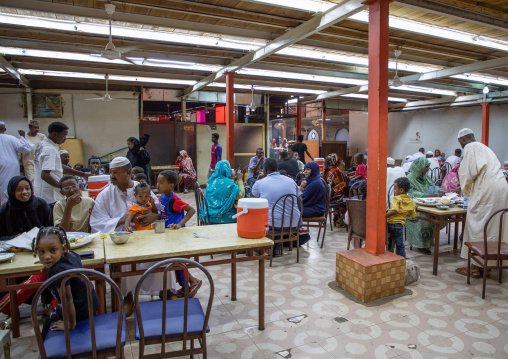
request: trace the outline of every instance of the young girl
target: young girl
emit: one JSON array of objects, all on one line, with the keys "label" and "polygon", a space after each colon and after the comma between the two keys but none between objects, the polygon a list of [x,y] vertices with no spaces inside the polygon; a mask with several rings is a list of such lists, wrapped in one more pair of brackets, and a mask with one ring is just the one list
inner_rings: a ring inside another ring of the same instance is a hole
[{"label": "young girl", "polygon": [[[65,232],[62,227],[42,227],[38,233],[32,244],[34,252],[34,256],[37,254],[47,273],[48,279],[66,270],[78,268],[83,268],[80,257],[69,249],[70,245]],[[84,320],[89,318],[87,294],[87,290],[85,282],[81,278],[73,277],[66,284],[63,293],[60,288],[63,279],[57,280],[49,286],[49,290],[59,303],[49,317],[45,319],[43,326],[42,334],[43,340],[51,328],[52,331],[60,331],[64,330],[62,301],[62,296],[65,296],[68,304],[65,309],[68,322],[68,326],[70,330],[75,328],[76,322]],[[93,309],[93,313],[97,312],[99,305],[99,299],[92,285]]]},{"label": "young girl", "polygon": [[[126,231],[132,232],[133,230],[130,225],[133,221],[136,216],[151,211],[157,214],[157,209],[151,197],[151,191],[150,187],[147,182],[142,180],[141,182],[136,185],[134,189],[134,193],[137,203],[135,203],[130,207],[128,211],[128,215],[125,221],[124,227]],[[148,230],[152,229],[151,225],[146,226],[136,223],[134,228],[137,230]]]}]

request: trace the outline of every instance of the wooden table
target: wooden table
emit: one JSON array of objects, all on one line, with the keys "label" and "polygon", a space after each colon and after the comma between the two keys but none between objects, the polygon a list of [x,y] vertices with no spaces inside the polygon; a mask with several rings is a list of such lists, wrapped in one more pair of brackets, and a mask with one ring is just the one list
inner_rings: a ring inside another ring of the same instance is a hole
[{"label": "wooden table", "polygon": [[[36,263],[39,259],[34,257],[31,251],[26,250],[16,253],[12,262],[6,262],[0,263],[0,292],[10,291],[10,306],[12,322],[12,332],[13,338],[19,337],[19,311],[16,293],[17,290],[33,288],[39,288],[43,282],[32,283],[28,284],[16,284],[17,278],[25,277],[38,274],[41,274],[42,264]],[[95,259],[86,259],[82,260],[83,266],[89,269],[95,269],[105,274],[105,268],[104,245],[103,240],[97,237],[94,241],[87,245],[76,250],[77,251],[94,251]],[[105,313],[105,289],[103,281],[96,281],[96,290],[100,300],[99,313]]]},{"label": "wooden table", "polygon": [[[211,259],[200,263],[205,266],[227,264],[231,264],[231,278],[232,292],[231,299],[236,301],[236,263],[259,260],[259,329],[264,330],[265,270],[265,260],[269,256],[264,251],[273,245],[273,241],[265,237],[258,239],[246,239],[237,236],[236,223],[207,226],[198,226],[182,228],[178,230],[166,229],[165,233],[156,233],[150,230],[133,232],[127,243],[122,245],[115,245],[109,238],[105,240],[105,247],[106,263],[110,265],[110,276],[121,288],[121,277],[142,275],[145,270],[137,270],[134,264],[159,261],[167,259],[180,257],[187,258],[194,257],[198,261],[200,256],[206,256],[225,253],[230,254],[230,258],[222,259]],[[252,250],[258,251],[258,255],[237,257],[239,252]],[[129,271],[122,271],[121,265],[131,264]],[[195,238],[194,233],[200,236]]]},{"label": "wooden table", "polygon": [[[455,223],[455,228],[453,249],[457,249],[458,235],[458,223],[462,221],[462,233],[464,230],[467,211],[460,207],[452,205],[450,209],[442,210],[435,207],[431,207],[418,205],[416,207],[416,211],[425,215],[425,217],[417,217],[420,219],[435,224],[434,252],[433,267],[433,275],[437,275],[438,265],[438,259],[440,232],[440,227],[442,224]],[[455,215],[455,219],[451,217]]]}]

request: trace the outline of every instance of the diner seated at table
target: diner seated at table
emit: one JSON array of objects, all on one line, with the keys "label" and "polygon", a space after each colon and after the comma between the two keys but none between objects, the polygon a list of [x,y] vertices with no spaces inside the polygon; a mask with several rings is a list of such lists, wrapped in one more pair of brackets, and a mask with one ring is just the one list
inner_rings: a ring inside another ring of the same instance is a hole
[{"label": "diner seated at table", "polygon": [[100,157],[93,155],[89,158],[88,163],[88,167],[90,171],[90,174],[95,176],[96,175],[101,175],[105,173],[101,167],[101,161]]},{"label": "diner seated at table", "polygon": [[[208,207],[208,211],[210,222],[214,224],[221,223],[232,223],[237,221],[231,217],[237,213],[235,205],[236,201],[245,197],[245,191],[243,181],[243,175],[241,171],[237,171],[235,180],[231,180],[232,172],[229,162],[226,160],[220,160],[215,166],[214,172],[208,180],[205,195]],[[206,210],[203,203],[200,212],[200,217],[204,218]]]},{"label": "diner seated at table", "polygon": [[146,174],[143,168],[138,166],[133,166],[131,172],[131,177],[134,181],[137,174]]},{"label": "diner seated at table", "polygon": [[256,151],[256,155],[251,158],[248,165],[247,182],[248,185],[253,186],[256,181],[259,177],[259,173],[263,171],[264,167],[264,162],[266,159],[264,156],[264,152],[263,148],[258,148]]},{"label": "diner seated at table", "polygon": [[440,167],[439,162],[437,158],[434,158],[434,154],[431,150],[426,153],[426,157],[430,164],[429,170],[431,171],[435,169]]},{"label": "diner seated at table", "polygon": [[[103,233],[108,233],[114,231],[122,231],[128,214],[128,210],[132,204],[136,201],[134,194],[134,188],[138,183],[131,179],[132,166],[129,160],[124,157],[115,157],[110,164],[110,175],[111,185],[102,191],[96,198],[95,205],[90,218],[90,224],[93,232],[99,231]],[[124,308],[127,314],[131,314],[133,310],[132,308],[133,298],[132,293],[139,279],[139,276],[122,278],[122,293],[126,296],[124,300]],[[163,280],[162,273],[158,273],[145,280],[142,289],[142,294],[157,295],[162,296]],[[135,217],[133,222],[145,226],[149,225],[160,218],[160,214],[148,211]],[[156,196],[151,191],[150,195],[153,200],[156,207],[160,210],[160,204]],[[168,288],[175,288],[174,276],[172,273],[168,284]],[[138,265],[138,269],[147,269],[154,263],[143,263]]]},{"label": "diner seated at table", "polygon": [[[10,179],[7,187],[8,201],[0,206],[0,241],[5,241],[13,238],[36,227],[53,226],[53,219],[50,207],[44,200],[39,198],[34,195],[32,185],[28,178],[23,176],[16,176]],[[36,292],[37,288],[18,290],[17,293],[18,305],[23,303],[27,300]],[[20,279],[25,284],[39,282],[44,282],[47,278],[46,273],[43,273]],[[0,300],[0,311],[5,314],[10,314],[10,297],[8,293]]]},{"label": "diner seated at table", "polygon": [[325,215],[327,205],[326,200],[326,189],[320,177],[319,165],[314,162],[310,162],[305,165],[304,172],[306,184],[302,195],[303,205],[303,218],[321,217]]},{"label": "diner seated at table", "polygon": [[94,206],[95,202],[92,198],[82,197],[81,186],[79,179],[71,175],[65,175],[59,180],[60,193],[66,197],[56,203],[53,210],[53,218],[55,227],[62,227],[65,231],[72,232],[84,232],[89,233],[91,232],[90,223],[90,214]]},{"label": "diner seated at table", "polygon": [[[136,201],[131,206],[128,211],[128,215],[126,218],[124,226],[124,230],[129,232],[133,232],[133,228],[130,226],[136,216],[141,215],[146,212],[158,213],[156,206],[151,197],[151,191],[150,187],[146,181],[143,180],[136,185],[133,190]],[[151,230],[152,228],[151,224],[147,225],[143,225],[139,223],[135,223],[135,231],[144,230]]]},{"label": "diner seated at table", "polygon": [[196,175],[196,171],[193,165],[193,162],[191,158],[184,149],[179,152],[180,156],[176,159],[176,164],[180,166],[180,171],[178,174],[178,180],[181,187],[184,193],[188,193],[188,189],[192,189]]},{"label": "diner seated at table", "polygon": [[279,155],[279,160],[278,169],[281,170],[285,170],[288,175],[292,178],[295,179],[300,171],[298,167],[298,163],[294,158],[290,157],[289,156],[288,151],[283,150],[285,151],[280,152]]},{"label": "diner seated at table", "polygon": [[354,161],[356,165],[356,169],[354,173],[351,177],[349,185],[350,187],[354,187],[352,191],[354,196],[357,196],[357,191],[358,185],[360,180],[366,180],[367,178],[367,168],[365,164],[364,163],[364,155],[360,153],[357,153],[354,157]]},{"label": "diner seated at table", "polygon": [[143,173],[137,173],[133,176],[133,180],[137,182],[139,182],[143,181],[147,182],[147,176]]}]

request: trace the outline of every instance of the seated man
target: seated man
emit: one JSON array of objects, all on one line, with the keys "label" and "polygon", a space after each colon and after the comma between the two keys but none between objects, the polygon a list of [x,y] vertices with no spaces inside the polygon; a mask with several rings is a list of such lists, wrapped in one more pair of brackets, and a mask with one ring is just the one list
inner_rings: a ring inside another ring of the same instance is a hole
[{"label": "seated man", "polygon": [[264,156],[264,151],[261,147],[256,150],[256,156],[252,157],[249,162],[247,180],[247,184],[251,186],[255,183],[258,177],[259,172],[263,169],[266,158]]},{"label": "seated man", "polygon": [[286,151],[282,151],[279,155],[280,163],[279,161],[278,168],[280,170],[285,170],[287,174],[293,178],[297,178],[296,177],[299,172],[299,168],[298,163],[294,158],[289,158],[288,152]]},{"label": "seated man", "polygon": [[[98,195],[90,219],[90,224],[93,233],[99,231],[103,233],[108,233],[115,230],[122,231],[128,214],[128,210],[132,204],[136,202],[134,194],[134,188],[138,183],[131,179],[131,170],[132,166],[129,160],[124,157],[117,157],[110,162],[110,174],[111,184]],[[132,293],[139,279],[139,276],[133,276],[122,279],[122,293],[126,295],[124,308],[128,316],[132,311],[133,298]],[[161,273],[153,275],[150,279],[145,281],[141,292],[145,294],[156,295],[162,296],[160,292],[163,285],[163,277]],[[151,212],[135,217],[134,221],[144,226],[148,226],[156,220],[160,219],[160,214]],[[151,191],[151,196],[157,208],[161,208],[160,204],[156,196]],[[147,269],[154,263],[144,263],[138,265],[138,269]],[[175,281],[174,274],[171,274],[171,283],[168,283],[168,288],[175,288]],[[129,264],[126,269],[131,269]]]},{"label": "seated man", "polygon": [[438,168],[440,167],[439,162],[437,158],[434,158],[434,155],[432,151],[428,151],[426,154],[426,158],[429,160],[430,164],[429,170],[431,171],[436,168]]},{"label": "seated man", "polygon": [[[252,196],[268,200],[269,210],[269,226],[272,227],[272,210],[278,199],[284,195],[292,194],[300,197],[300,190],[296,182],[289,178],[280,174],[277,170],[277,162],[273,159],[265,159],[265,166],[266,176],[262,180],[256,181],[252,189]],[[290,202],[286,203],[285,210],[281,200],[275,209],[274,214],[274,224],[275,228],[281,228],[282,224],[282,219],[284,216],[284,227],[289,228],[290,224],[292,228],[298,228],[300,224],[298,221],[300,214],[296,204],[291,225],[289,222],[291,215],[291,207]],[[310,235],[300,235],[300,245],[304,244],[310,239]]]},{"label": "seated man", "polygon": [[88,168],[90,169],[90,173],[93,175],[101,175],[105,173],[101,167],[101,161],[100,157],[92,155],[89,159],[88,162]]}]

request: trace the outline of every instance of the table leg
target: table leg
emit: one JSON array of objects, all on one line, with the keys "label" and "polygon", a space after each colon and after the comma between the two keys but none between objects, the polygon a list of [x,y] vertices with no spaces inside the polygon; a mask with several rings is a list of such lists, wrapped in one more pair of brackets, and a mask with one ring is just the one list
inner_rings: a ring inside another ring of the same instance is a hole
[{"label": "table leg", "polygon": [[[117,298],[116,291],[115,293],[112,289],[111,297],[112,295],[111,300],[112,312],[116,312],[120,309],[118,304],[120,303],[120,298]],[[110,265],[110,276],[113,277],[113,274],[117,272],[122,272],[122,270],[121,265]],[[122,285],[122,278],[113,278],[114,282],[116,283],[119,288],[121,293]]]},{"label": "table leg", "polygon": [[[100,301],[99,304],[98,314],[105,314],[106,312],[106,298],[105,281],[103,280],[96,280],[95,282],[95,286],[96,292]],[[96,270],[104,274],[105,270],[102,268],[97,268]]]},{"label": "table leg", "polygon": [[[17,339],[20,335],[20,330],[19,326],[20,322],[20,318],[18,305],[17,298],[17,293],[14,289],[9,291],[10,301],[10,309],[12,325],[12,337]],[[7,283],[10,285],[16,285],[16,278],[8,278]]]},{"label": "table leg", "polygon": [[433,269],[433,275],[437,275],[438,265],[438,259],[440,236],[440,225],[441,224],[437,223],[435,229],[435,237],[434,250]]},{"label": "table leg", "polygon": [[231,301],[236,301],[237,299],[237,284],[236,280],[237,276],[236,269],[236,261],[235,263],[236,257],[237,252],[232,252],[231,257],[233,262],[231,264],[231,271],[232,291]]},{"label": "table leg", "polygon": [[[455,227],[454,231],[455,229],[454,236],[454,240],[453,249],[455,250],[457,249],[458,235],[458,223],[460,222],[455,222],[455,226],[453,227]],[[457,217],[456,219],[458,219]]]},{"label": "table leg", "polygon": [[[265,330],[265,317],[264,319],[265,311],[264,309],[265,305],[265,260],[260,258],[259,263],[259,296],[258,300],[259,306],[259,330]],[[265,255],[265,249],[259,249],[259,255]]]},{"label": "table leg", "polygon": [[462,214],[462,219],[463,217],[462,224],[462,228],[461,235],[462,237],[461,248],[463,244],[463,239],[465,228],[466,221],[467,217],[466,214]]}]

